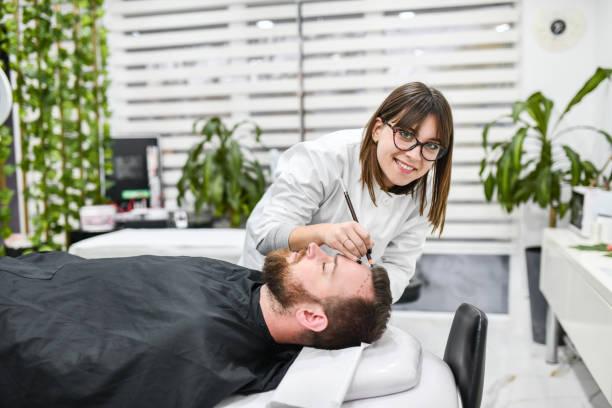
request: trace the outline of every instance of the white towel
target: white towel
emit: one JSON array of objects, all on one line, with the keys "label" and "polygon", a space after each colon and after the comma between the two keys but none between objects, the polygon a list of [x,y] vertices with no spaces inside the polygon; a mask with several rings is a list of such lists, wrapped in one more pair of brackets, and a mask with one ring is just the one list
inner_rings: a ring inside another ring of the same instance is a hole
[{"label": "white towel", "polygon": [[362,343],[360,347],[355,347],[338,350],[324,350],[307,347],[303,348],[274,393],[273,399],[267,406],[271,408],[337,408],[341,406],[363,352],[369,344]]},{"label": "white towel", "polygon": [[364,343],[359,347],[330,351],[305,347],[290,368],[274,393],[271,401],[266,405],[270,408],[336,408],[341,406],[344,401],[388,395],[404,391],[416,386],[420,380],[422,361],[422,351],[420,342],[414,337],[395,327],[389,325],[382,338],[370,346]]}]

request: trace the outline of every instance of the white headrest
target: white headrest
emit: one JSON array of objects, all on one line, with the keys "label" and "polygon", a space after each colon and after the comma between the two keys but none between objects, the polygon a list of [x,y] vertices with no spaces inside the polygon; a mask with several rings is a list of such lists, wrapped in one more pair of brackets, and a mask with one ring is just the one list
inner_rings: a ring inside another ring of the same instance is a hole
[{"label": "white headrest", "polygon": [[339,407],[343,401],[388,395],[410,389],[419,382],[422,358],[421,345],[414,337],[394,327],[389,327],[380,340],[371,345],[362,344],[362,346],[330,351],[305,347],[294,362],[274,393],[273,399],[269,402],[268,407]]},{"label": "white headrest", "polygon": [[420,342],[409,334],[393,326],[388,327],[382,338],[364,350],[351,384],[344,399],[346,401],[391,394],[407,390],[417,385],[421,373],[422,351]]}]

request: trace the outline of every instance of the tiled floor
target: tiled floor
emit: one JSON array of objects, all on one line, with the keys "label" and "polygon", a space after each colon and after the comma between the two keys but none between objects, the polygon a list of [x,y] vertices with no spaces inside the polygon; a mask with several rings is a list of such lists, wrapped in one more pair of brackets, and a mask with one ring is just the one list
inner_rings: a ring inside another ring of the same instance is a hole
[{"label": "tiled floor", "polygon": [[[610,406],[581,361],[570,352],[566,354],[564,347],[560,348],[559,364],[551,365],[545,363],[545,346],[532,342],[527,331],[513,326],[511,319],[507,316],[494,315],[489,317],[485,379],[482,408],[610,408]],[[442,356],[450,326],[451,316],[444,314],[409,312],[395,312],[391,323],[406,330],[420,339],[424,347],[438,356]]]},{"label": "tiled floor", "polygon": [[[526,296],[515,296],[511,315],[489,315],[485,379],[482,408],[611,408],[603,395],[579,358],[565,352],[565,347],[560,348],[559,358],[560,364],[550,365],[545,363],[545,346],[531,342],[531,335],[529,328],[528,300]],[[393,311],[392,323],[417,337],[426,349],[439,356],[443,355],[452,317],[449,313],[440,313],[401,311]]]}]

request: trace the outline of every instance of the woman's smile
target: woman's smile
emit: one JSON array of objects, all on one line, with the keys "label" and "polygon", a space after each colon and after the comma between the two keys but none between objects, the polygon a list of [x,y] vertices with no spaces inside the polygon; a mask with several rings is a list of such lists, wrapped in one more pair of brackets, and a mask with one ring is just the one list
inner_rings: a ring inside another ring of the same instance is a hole
[{"label": "woman's smile", "polygon": [[403,174],[412,174],[416,169],[415,167],[404,162],[396,158],[394,160],[397,165],[398,165],[399,171]]}]

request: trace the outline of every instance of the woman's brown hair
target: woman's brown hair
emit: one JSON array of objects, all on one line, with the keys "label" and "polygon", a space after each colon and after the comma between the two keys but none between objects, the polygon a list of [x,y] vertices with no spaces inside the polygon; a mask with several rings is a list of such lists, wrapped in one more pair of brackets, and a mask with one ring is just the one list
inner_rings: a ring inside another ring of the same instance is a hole
[{"label": "woman's brown hair", "polygon": [[385,191],[396,194],[409,194],[414,197],[416,192],[420,202],[419,213],[423,215],[427,202],[427,188],[429,172],[420,178],[404,186],[394,186],[388,189],[384,187],[384,174],[377,160],[376,143],[372,136],[378,118],[385,122],[393,122],[397,127],[417,129],[424,119],[429,115],[433,115],[437,123],[437,136],[447,151],[445,155],[436,161],[432,169],[433,175],[433,188],[428,218],[433,227],[433,231],[438,230],[442,233],[444,225],[447,200],[450,187],[453,143],[453,122],[451,108],[444,96],[437,90],[419,82],[411,82],[397,88],[391,92],[371,117],[364,132],[360,153],[360,160],[362,171],[361,179],[363,188],[367,187],[372,201],[376,205],[374,186],[376,182]]}]

